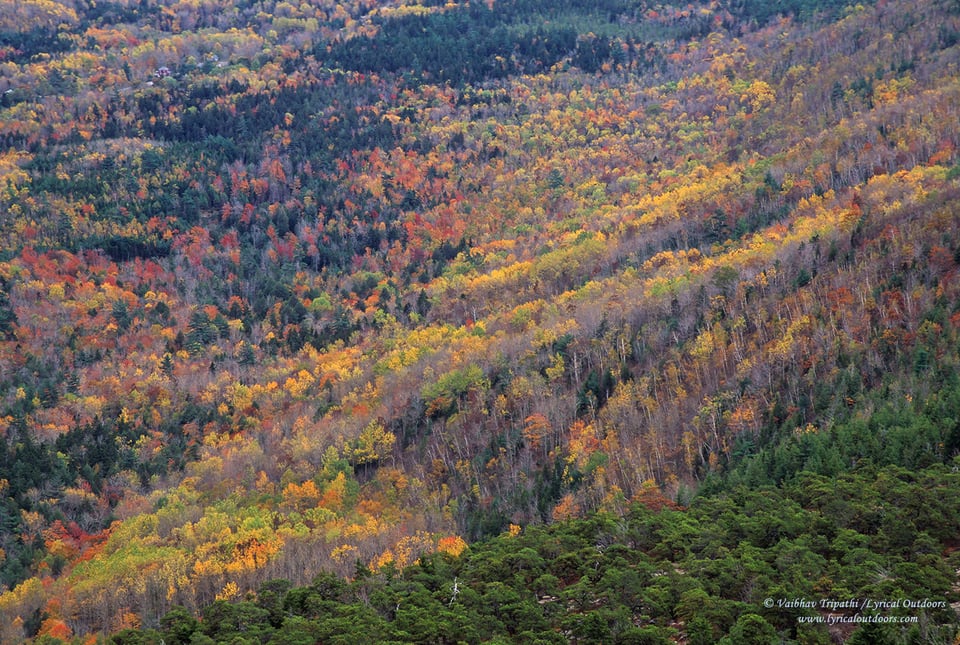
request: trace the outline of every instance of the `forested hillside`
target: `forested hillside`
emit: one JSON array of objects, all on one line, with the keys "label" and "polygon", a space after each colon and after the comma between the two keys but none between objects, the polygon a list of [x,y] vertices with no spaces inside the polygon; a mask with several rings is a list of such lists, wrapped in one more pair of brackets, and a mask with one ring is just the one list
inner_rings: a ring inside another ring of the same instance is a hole
[{"label": "forested hillside", "polygon": [[[953,642],[957,635],[960,432],[960,5],[955,0],[646,2],[638,0],[345,1],[205,0],[19,0],[0,9],[0,642],[355,642],[356,629],[381,642],[746,642]],[[763,605],[766,598],[930,600],[896,614],[917,620],[903,625],[803,622],[824,612]]]}]

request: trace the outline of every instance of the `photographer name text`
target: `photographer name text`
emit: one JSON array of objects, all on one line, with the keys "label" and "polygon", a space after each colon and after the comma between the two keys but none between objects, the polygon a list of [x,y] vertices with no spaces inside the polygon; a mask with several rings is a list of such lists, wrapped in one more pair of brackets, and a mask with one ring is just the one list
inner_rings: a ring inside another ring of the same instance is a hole
[{"label": "photographer name text", "polygon": [[763,603],[764,607],[769,608],[825,610],[830,611],[883,611],[897,609],[945,609],[949,604],[943,600],[898,598],[894,599],[858,598],[845,600],[827,599],[812,600],[805,598],[767,598]]}]

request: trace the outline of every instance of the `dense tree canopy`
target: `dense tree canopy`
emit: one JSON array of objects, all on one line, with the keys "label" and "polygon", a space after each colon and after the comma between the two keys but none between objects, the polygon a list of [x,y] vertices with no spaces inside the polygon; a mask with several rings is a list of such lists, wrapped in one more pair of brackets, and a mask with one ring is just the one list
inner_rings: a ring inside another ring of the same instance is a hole
[{"label": "dense tree canopy", "polygon": [[[377,642],[743,642],[776,638],[798,642],[952,642],[956,637],[956,460],[960,451],[960,163],[959,10],[952,2],[685,2],[492,0],[488,2],[204,0],[21,1],[0,5],[0,642],[348,642],[358,630]],[[825,624],[825,611],[763,604],[766,599],[928,599],[937,605],[895,608],[916,624]]]}]

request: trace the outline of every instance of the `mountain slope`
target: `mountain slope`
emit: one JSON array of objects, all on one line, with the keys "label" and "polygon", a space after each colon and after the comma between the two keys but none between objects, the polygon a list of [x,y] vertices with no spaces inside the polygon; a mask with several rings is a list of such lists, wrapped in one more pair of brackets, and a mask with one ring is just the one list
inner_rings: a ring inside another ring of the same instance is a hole
[{"label": "mountain slope", "polygon": [[[920,469],[951,462],[960,446],[957,172],[960,14],[949,2],[888,2],[820,12],[794,2],[787,18],[750,3],[647,6],[631,2],[541,4],[517,1],[466,5],[349,3],[140,3],[56,4],[66,19],[4,27],[2,102],[0,317],[0,457],[3,639],[13,641],[57,628],[77,635],[154,625],[175,604],[192,611],[281,577],[302,585],[323,569],[350,576],[358,568],[405,567],[426,552],[600,509],[621,514],[652,485],[681,503],[740,484],[792,486],[807,471],[835,477],[866,464]],[[36,32],[59,45],[37,49]]]}]

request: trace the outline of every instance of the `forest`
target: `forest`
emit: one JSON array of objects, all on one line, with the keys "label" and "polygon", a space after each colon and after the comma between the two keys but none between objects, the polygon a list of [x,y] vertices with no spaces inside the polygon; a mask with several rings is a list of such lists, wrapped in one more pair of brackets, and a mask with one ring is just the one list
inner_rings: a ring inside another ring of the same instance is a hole
[{"label": "forest", "polygon": [[960,634],[960,216],[960,5],[954,0],[825,1],[345,0],[20,0],[0,5],[0,643],[353,643],[357,641],[439,643],[955,643]]}]

